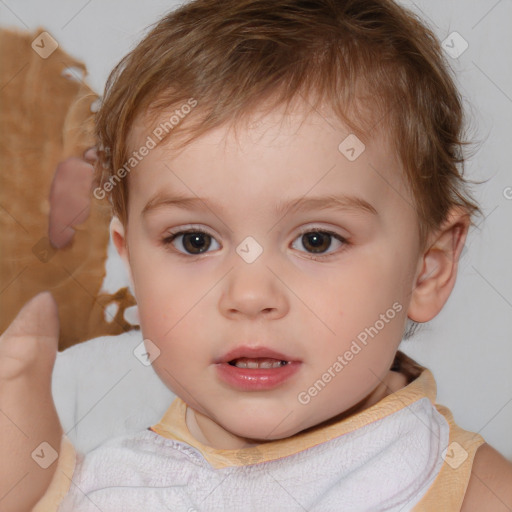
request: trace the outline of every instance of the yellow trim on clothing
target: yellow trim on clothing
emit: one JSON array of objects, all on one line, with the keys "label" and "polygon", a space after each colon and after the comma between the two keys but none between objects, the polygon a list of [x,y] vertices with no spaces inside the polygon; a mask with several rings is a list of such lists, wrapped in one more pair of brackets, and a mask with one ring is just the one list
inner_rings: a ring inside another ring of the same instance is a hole
[{"label": "yellow trim on clothing", "polygon": [[450,431],[449,444],[441,470],[426,494],[413,510],[413,512],[437,512],[441,511],[460,512],[471,474],[472,466],[477,449],[486,442],[480,434],[463,430],[454,421],[451,411],[442,405],[436,405],[437,410],[443,415],[450,425]]},{"label": "yellow trim on clothing", "polygon": [[217,469],[227,467],[249,465],[270,461],[289,456],[358,429],[394,413],[427,396],[434,405],[437,389],[433,375],[428,369],[424,369],[420,375],[409,384],[384,398],[372,406],[360,412],[337,421],[326,422],[318,426],[313,427],[288,438],[271,441],[254,446],[237,450],[215,449],[200,442],[193,437],[186,424],[186,416],[187,404],[179,398],[175,399],[159,423],[151,427],[152,431],[166,438],[181,441],[199,450],[212,467]]}]

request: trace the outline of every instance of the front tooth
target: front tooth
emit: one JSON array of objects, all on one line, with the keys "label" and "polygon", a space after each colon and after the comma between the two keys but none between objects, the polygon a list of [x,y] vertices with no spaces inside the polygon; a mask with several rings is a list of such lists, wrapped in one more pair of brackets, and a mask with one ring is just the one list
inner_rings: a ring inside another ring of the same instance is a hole
[{"label": "front tooth", "polygon": [[270,369],[279,368],[287,364],[287,362],[274,360],[251,360],[243,358],[235,362],[235,366],[239,368],[258,369]]}]

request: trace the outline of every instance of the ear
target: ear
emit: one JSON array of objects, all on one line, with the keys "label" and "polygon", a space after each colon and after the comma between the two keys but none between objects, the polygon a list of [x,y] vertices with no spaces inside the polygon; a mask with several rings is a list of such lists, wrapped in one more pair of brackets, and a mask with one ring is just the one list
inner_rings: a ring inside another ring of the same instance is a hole
[{"label": "ear", "polygon": [[421,257],[408,311],[408,316],[411,320],[421,323],[429,321],[439,313],[448,299],[455,284],[459,260],[467,235],[470,224],[470,219],[468,213],[454,207],[439,229],[429,237],[426,249]]},{"label": "ear", "polygon": [[132,276],[129,258],[129,252],[126,237],[125,227],[121,221],[117,216],[114,216],[111,221],[110,226],[110,235],[113,242],[120,257],[123,262],[128,273],[132,288],[134,290],[133,278]]}]

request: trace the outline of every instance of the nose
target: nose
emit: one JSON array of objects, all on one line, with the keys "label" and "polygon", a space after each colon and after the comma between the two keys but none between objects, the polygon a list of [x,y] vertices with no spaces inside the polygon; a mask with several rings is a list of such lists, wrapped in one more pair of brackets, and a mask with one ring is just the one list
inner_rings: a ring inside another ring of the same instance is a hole
[{"label": "nose", "polygon": [[219,302],[219,309],[224,316],[232,318],[242,317],[254,319],[260,318],[271,319],[277,319],[286,315],[289,309],[289,302],[286,292],[286,287],[276,274],[275,270],[271,270],[261,258],[250,264],[240,261],[226,278],[225,287]]}]

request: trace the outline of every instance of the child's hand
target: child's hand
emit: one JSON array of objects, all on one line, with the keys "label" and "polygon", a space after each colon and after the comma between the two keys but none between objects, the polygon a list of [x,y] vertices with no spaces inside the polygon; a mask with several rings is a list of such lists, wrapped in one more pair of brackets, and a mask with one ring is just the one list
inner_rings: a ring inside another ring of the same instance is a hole
[{"label": "child's hand", "polygon": [[[8,328],[0,337],[0,510],[7,512],[29,511],[46,491],[54,473],[57,463],[54,459],[60,448],[62,430],[51,393],[51,379],[58,346],[59,324],[57,306],[50,293],[45,292],[36,296],[23,307]],[[46,441],[51,449],[47,445],[39,446]]]},{"label": "child's hand", "polygon": [[57,165],[51,188],[50,195],[49,238],[53,246],[58,249],[65,247],[72,241],[74,234],[73,226],[83,223],[89,217],[91,198],[91,190],[94,177],[94,170],[93,166],[97,159],[96,148],[89,148],[84,154],[83,159],[75,157],[68,158]]}]

